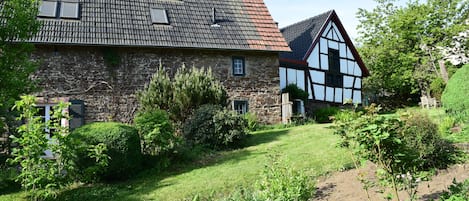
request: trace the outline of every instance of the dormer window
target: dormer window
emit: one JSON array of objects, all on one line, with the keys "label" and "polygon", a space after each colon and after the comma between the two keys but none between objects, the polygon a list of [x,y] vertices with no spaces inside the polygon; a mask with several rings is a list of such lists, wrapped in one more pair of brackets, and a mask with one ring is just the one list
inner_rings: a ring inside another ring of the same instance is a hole
[{"label": "dormer window", "polygon": [[169,24],[169,22],[166,10],[165,9],[157,8],[153,8],[151,9],[150,10],[152,23],[155,24]]},{"label": "dormer window", "polygon": [[38,17],[52,18],[73,19],[79,19],[79,17],[80,7],[78,2],[68,1],[41,1],[41,3],[39,7],[39,12]]},{"label": "dormer window", "polygon": [[57,2],[55,1],[41,1],[39,8],[39,12],[38,16],[41,17],[48,17],[55,18],[57,14]]},{"label": "dormer window", "polygon": [[79,4],[76,2],[63,2],[61,3],[60,16],[61,18],[78,19],[79,17]]}]

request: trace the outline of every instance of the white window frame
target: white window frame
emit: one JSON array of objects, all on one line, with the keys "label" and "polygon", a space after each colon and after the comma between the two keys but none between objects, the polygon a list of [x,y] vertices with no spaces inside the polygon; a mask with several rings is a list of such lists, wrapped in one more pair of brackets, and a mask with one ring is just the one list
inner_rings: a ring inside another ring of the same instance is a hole
[{"label": "white window frame", "polygon": [[[169,20],[166,9],[160,8],[150,8],[150,13],[151,19],[153,24],[164,24],[168,25],[169,24]],[[159,20],[160,19],[156,16],[159,14],[163,14],[164,16],[164,17],[163,21]],[[162,12],[163,13],[158,13],[158,12]]]},{"label": "white window frame", "polygon": [[[41,17],[55,18],[57,15],[57,8],[58,2],[56,1],[41,1],[40,3],[38,16]],[[43,12],[46,6],[47,8],[48,6],[53,7],[53,12],[51,13],[47,13]]]},{"label": "white window frame", "polygon": [[[80,6],[78,2],[61,2],[60,7],[60,18],[73,19],[79,19],[80,11]],[[72,15],[66,15],[66,13],[64,13],[65,7],[66,6],[74,6],[74,14]]]},{"label": "white window frame", "polygon": [[232,60],[233,75],[236,76],[245,76],[245,58],[243,57],[233,57]]}]

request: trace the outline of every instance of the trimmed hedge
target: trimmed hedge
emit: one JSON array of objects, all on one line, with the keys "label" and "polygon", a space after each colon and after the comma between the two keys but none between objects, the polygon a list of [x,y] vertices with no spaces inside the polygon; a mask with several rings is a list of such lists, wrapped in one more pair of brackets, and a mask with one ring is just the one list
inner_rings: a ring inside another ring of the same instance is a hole
[{"label": "trimmed hedge", "polygon": [[467,79],[469,74],[469,64],[464,66],[455,73],[448,82],[446,87],[443,93],[442,98],[443,107],[445,108],[449,115],[455,118],[460,121],[469,121],[469,99],[467,95],[469,94],[469,79]]},{"label": "trimmed hedge", "polygon": [[98,122],[79,127],[70,134],[78,142],[77,151],[77,163],[79,170],[84,171],[91,168],[95,165],[95,161],[88,156],[88,147],[101,143],[105,144],[107,151],[106,153],[110,158],[107,168],[98,175],[101,179],[110,180],[118,180],[127,178],[138,171],[141,165],[142,159],[140,141],[137,130],[130,126],[124,124],[112,122]]}]

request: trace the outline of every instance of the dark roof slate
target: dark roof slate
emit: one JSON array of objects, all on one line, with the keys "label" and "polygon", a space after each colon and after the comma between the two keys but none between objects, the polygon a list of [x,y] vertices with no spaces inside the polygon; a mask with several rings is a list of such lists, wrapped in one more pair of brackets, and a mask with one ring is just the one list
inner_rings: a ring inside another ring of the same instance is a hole
[{"label": "dark roof slate", "polygon": [[333,10],[321,14],[285,27],[280,30],[287,41],[292,51],[293,52],[287,52],[281,53],[281,58],[296,60],[304,60],[304,57],[318,35],[329,18],[329,17],[333,12]]},{"label": "dark roof slate", "polygon": [[[277,51],[277,52],[290,51],[289,47],[272,18],[267,8],[262,0],[127,0],[78,0],[81,7],[81,16],[80,20],[49,19],[39,18],[43,23],[42,29],[30,42],[41,44],[94,45],[103,46],[131,46],[154,47],[194,48],[244,50]],[[150,8],[162,8],[167,10],[170,25],[160,25],[152,24],[150,12]],[[217,23],[219,27],[212,27],[212,8],[216,8]]]}]

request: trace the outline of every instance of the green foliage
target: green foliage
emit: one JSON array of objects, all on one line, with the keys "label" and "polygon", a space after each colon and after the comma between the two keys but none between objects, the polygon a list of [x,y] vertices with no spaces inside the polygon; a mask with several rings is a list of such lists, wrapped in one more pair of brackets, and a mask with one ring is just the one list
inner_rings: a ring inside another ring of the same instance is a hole
[{"label": "green foliage", "polygon": [[444,47],[451,43],[453,37],[463,30],[468,30],[468,24],[464,23],[469,14],[468,2],[464,0],[446,1],[433,0],[425,1],[409,1],[405,6],[397,7],[394,0],[375,0],[379,4],[374,9],[369,11],[362,9],[357,13],[360,22],[358,42],[362,44],[359,50],[362,58],[369,58],[364,61],[372,75],[364,80],[364,89],[369,92],[381,96],[390,95],[408,101],[412,94],[429,91],[430,85],[435,78],[439,77],[438,61],[442,58],[437,47]]},{"label": "green foliage", "polygon": [[[76,141],[77,161],[78,169],[84,171],[80,173],[85,177],[83,179],[87,182],[92,182],[89,180],[97,176],[102,179],[111,180],[125,179],[138,171],[142,161],[140,142],[138,135],[138,131],[134,128],[124,124],[111,122],[97,122],[80,127],[73,131],[71,135]],[[107,163],[108,166],[104,169],[102,167]],[[103,165],[99,165],[101,160],[105,164]],[[105,153],[107,156],[102,156],[102,153]],[[91,153],[97,153],[89,155],[91,149]],[[105,158],[109,155],[109,159]]]},{"label": "green foliage", "polygon": [[21,185],[16,182],[15,181],[19,173],[19,171],[12,167],[9,167],[4,165],[0,165],[0,194],[3,194],[3,192],[6,192],[10,190],[15,190],[15,188],[19,189]]},{"label": "green foliage", "polygon": [[440,77],[438,77],[434,79],[431,81],[430,87],[430,90],[431,96],[436,98],[437,100],[441,100],[441,97],[445,88],[446,84],[444,80]]},{"label": "green foliage", "polygon": [[452,133],[451,130],[455,125],[455,123],[456,123],[454,118],[449,116],[445,116],[440,123],[438,128],[441,135],[442,134],[443,136],[447,136],[451,134]]},{"label": "green foliage", "polygon": [[138,98],[142,110],[152,110],[153,108],[157,108],[168,111],[172,120],[178,122],[183,122],[192,114],[193,110],[204,104],[212,104],[225,105],[227,100],[227,94],[222,84],[213,77],[211,69],[199,69],[195,67],[188,69],[183,66],[178,69],[173,79],[169,77],[164,68],[160,67],[153,77],[146,89],[138,93]]},{"label": "green foliage", "polygon": [[246,120],[247,124],[247,129],[250,131],[256,131],[259,127],[258,119],[256,115],[254,113],[249,112],[245,114],[244,115],[244,119]]},{"label": "green foliage", "polygon": [[454,146],[449,142],[443,139],[438,130],[438,126],[429,118],[427,114],[414,112],[402,117],[404,125],[401,136],[404,142],[409,148],[413,148],[417,155],[417,159],[421,161],[417,168],[420,170],[428,170],[431,168],[446,168],[448,164],[454,164],[458,159],[458,153]]},{"label": "green foliage", "polygon": [[451,78],[448,83],[442,96],[442,100],[443,106],[446,110],[449,115],[453,117],[458,121],[467,122],[469,121],[469,99],[466,94],[469,94],[469,79],[466,77],[469,73],[469,65],[465,65],[456,72]]},{"label": "green foliage", "polygon": [[141,111],[137,113],[134,119],[135,128],[137,129],[141,140],[142,140],[142,153],[155,156],[163,154],[171,151],[174,147],[177,140],[176,136],[174,134],[174,130],[170,121],[169,116],[166,111],[155,109],[157,110],[145,111]]},{"label": "green foliage", "polygon": [[[28,193],[30,199],[35,200],[42,200],[56,196],[57,190],[60,190],[73,181],[74,171],[72,144],[70,142],[68,136],[69,132],[68,127],[61,126],[61,120],[70,118],[63,112],[69,104],[61,103],[54,107],[51,120],[45,123],[41,121],[41,117],[37,115],[38,110],[35,106],[35,97],[31,96],[22,96],[20,101],[16,102],[14,108],[22,113],[18,120],[24,120],[26,123],[18,127],[19,137],[13,137],[13,142],[18,143],[19,148],[14,149],[12,153],[14,157],[11,161],[13,164],[17,164],[21,166],[21,171],[16,179]],[[54,160],[45,158],[44,151],[49,150],[53,153]],[[52,136],[50,142],[46,137],[46,127]]]},{"label": "green foliage", "polygon": [[220,149],[235,148],[240,146],[242,141],[247,137],[247,121],[241,116],[236,114],[236,112],[227,110],[215,105],[204,105],[196,110],[194,114],[184,125],[183,133],[186,140],[195,145],[204,145],[213,149]]},{"label": "green foliage", "polygon": [[324,107],[326,108],[321,108],[315,111],[314,111],[313,115],[316,121],[320,123],[328,123],[332,122],[332,120],[331,118],[337,114],[340,110],[339,108],[335,107]]},{"label": "green foliage", "polygon": [[294,168],[290,167],[283,161],[279,160],[278,156],[272,155],[270,164],[265,165],[264,171],[260,180],[257,184],[257,190],[259,191],[258,200],[286,200],[305,201],[310,199],[314,194],[315,190],[314,179],[306,175],[301,171],[295,170]]},{"label": "green foliage", "polygon": [[284,88],[282,89],[282,93],[289,93],[289,97],[290,101],[297,99],[304,100],[302,101],[307,101],[309,96],[308,92],[307,92],[300,88],[295,84],[289,84]]},{"label": "green foliage", "polygon": [[335,122],[334,126],[336,130],[335,133],[339,135],[342,139],[341,145],[352,148],[356,157],[364,160],[368,160],[377,164],[382,171],[379,170],[381,183],[385,184],[389,182],[391,183],[398,201],[399,197],[397,193],[399,186],[403,186],[407,191],[413,200],[416,195],[416,181],[427,176],[422,173],[433,168],[441,168],[455,162],[458,158],[458,153],[452,145],[441,138],[438,132],[437,126],[425,115],[419,114],[413,114],[406,116],[402,120],[395,116],[387,116],[377,115],[380,107],[370,107],[366,114],[358,115],[354,118],[342,118]]},{"label": "green foliage", "polygon": [[[40,23],[36,20],[38,9],[37,7],[38,1],[34,0],[9,0],[1,2],[0,16],[2,16],[0,27],[0,104],[0,132],[3,132],[4,123],[10,123],[14,122],[14,113],[9,110],[14,104],[15,100],[20,99],[20,95],[32,92],[35,88],[35,84],[30,77],[36,71],[36,64],[30,60],[30,55],[33,50],[33,44],[27,44],[23,42],[36,34],[40,27]],[[14,43],[11,41],[17,41]]]},{"label": "green foliage", "polygon": [[469,179],[468,179],[463,182],[456,182],[456,180],[453,180],[453,184],[448,188],[449,192],[445,192],[441,195],[439,200],[442,201],[467,201],[469,198]]}]

